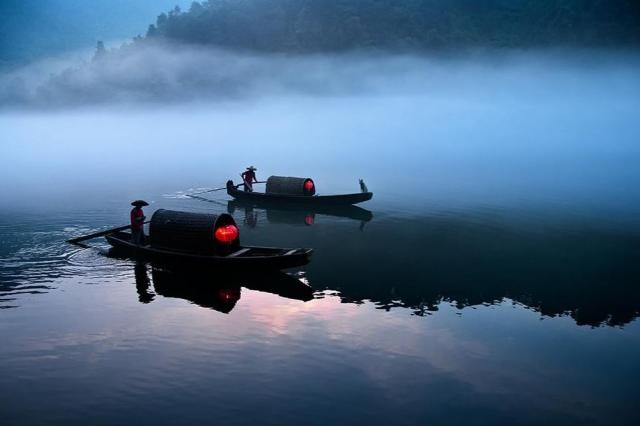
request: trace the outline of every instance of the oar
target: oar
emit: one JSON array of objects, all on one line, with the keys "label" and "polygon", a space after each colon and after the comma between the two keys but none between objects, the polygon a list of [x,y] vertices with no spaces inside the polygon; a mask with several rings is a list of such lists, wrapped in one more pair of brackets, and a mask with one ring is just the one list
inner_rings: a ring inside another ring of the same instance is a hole
[{"label": "oar", "polygon": [[[197,192],[198,193],[189,194],[189,196],[212,192],[226,189],[226,185],[225,187],[222,187],[209,190],[205,191]],[[237,188],[243,185],[245,183],[241,183],[233,186],[235,187],[233,188]],[[257,182],[253,182],[256,183],[266,183],[266,181],[259,181]]]},{"label": "oar", "polygon": [[[126,230],[131,228],[131,224],[119,227],[110,229],[79,237],[67,240],[66,242],[73,244],[77,244],[84,241],[102,236],[115,232]],[[146,224],[150,222],[148,221],[143,223]]]}]

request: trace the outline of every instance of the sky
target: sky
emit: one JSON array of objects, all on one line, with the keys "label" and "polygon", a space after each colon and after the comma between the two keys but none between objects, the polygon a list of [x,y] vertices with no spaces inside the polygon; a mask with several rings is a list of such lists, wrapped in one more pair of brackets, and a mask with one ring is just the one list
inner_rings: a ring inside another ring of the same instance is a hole
[{"label": "sky", "polygon": [[98,40],[120,42],[145,33],[149,24],[154,23],[157,15],[178,5],[184,9],[189,7],[192,0],[12,0],[0,0],[0,66],[10,66],[38,60],[42,58],[82,49],[92,49]]}]

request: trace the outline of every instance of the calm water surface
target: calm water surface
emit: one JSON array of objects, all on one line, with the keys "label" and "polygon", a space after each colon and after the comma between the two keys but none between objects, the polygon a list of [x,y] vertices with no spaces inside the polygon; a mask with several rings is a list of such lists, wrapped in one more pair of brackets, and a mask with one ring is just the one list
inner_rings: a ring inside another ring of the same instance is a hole
[{"label": "calm water surface", "polygon": [[[0,415],[3,424],[381,424],[565,424],[640,425],[640,321],[640,193],[638,101],[632,96],[583,106],[533,102],[501,108],[487,102],[450,99],[305,99],[164,111],[34,114],[5,114],[0,120],[2,134],[0,233]],[[159,208],[234,214],[245,244],[314,247],[313,261],[302,269],[255,277],[220,277],[214,272],[175,270],[108,256],[106,242],[96,239],[88,250],[66,245],[64,239],[127,222],[128,204],[134,198],[148,199],[147,215]],[[279,174],[315,177],[319,193],[356,191],[361,176],[376,196],[358,209],[325,212],[269,210],[236,205],[222,192],[207,193],[208,202],[184,195],[220,185],[251,163],[257,165],[259,178]],[[298,290],[303,282],[314,289],[311,299]]]}]

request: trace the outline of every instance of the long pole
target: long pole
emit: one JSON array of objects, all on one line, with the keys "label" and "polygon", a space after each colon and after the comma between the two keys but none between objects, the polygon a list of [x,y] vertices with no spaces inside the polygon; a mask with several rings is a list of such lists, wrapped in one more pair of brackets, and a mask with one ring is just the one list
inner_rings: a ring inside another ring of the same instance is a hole
[{"label": "long pole", "polygon": [[[190,196],[202,194],[212,192],[226,189],[226,185],[225,187],[222,187],[204,191],[198,192],[191,194],[189,194]],[[233,188],[237,188],[243,185],[245,183],[241,183],[233,186],[235,187]],[[256,183],[266,183],[266,181],[259,181],[257,182],[253,182]]]},{"label": "long pole", "polygon": [[[131,228],[131,224],[119,227],[110,229],[79,237],[67,240],[68,243],[75,244],[91,239],[110,234],[116,232],[126,230]],[[150,223],[147,220],[144,224]]]}]

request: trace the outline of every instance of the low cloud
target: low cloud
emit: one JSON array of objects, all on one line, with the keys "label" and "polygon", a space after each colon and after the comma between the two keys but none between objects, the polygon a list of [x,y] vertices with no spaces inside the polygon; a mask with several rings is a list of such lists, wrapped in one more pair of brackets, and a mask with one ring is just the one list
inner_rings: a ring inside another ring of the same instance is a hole
[{"label": "low cloud", "polygon": [[[590,79],[599,75],[606,90],[616,89],[611,77],[629,78],[639,68],[640,56],[636,53],[585,51],[532,53],[518,52],[487,53],[465,52],[464,56],[434,57],[361,53],[326,56],[259,55],[180,45],[144,44],[140,43],[114,50],[99,59],[45,61],[0,76],[0,106],[46,108],[76,106],[120,104],[143,104],[242,99],[294,93],[315,96],[338,96],[370,93],[395,95],[422,92],[437,96],[439,92],[473,97],[474,93],[491,91],[494,96],[517,96],[514,86],[532,96],[552,95],[560,89],[566,94],[579,96],[586,86],[575,78],[589,74]],[[586,90],[598,90],[599,87],[587,86]]]}]

